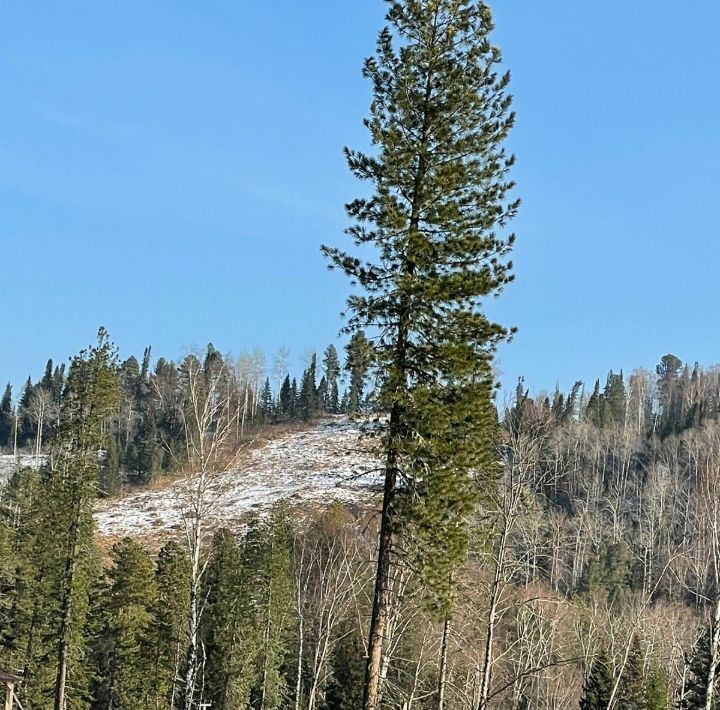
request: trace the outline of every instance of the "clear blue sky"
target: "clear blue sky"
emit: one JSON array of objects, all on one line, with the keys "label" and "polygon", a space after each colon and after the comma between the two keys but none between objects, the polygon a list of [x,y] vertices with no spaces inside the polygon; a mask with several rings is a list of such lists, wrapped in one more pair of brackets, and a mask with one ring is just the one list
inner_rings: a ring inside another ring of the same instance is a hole
[{"label": "clear blue sky", "polygon": [[[48,356],[62,360],[92,340],[98,324],[106,325],[125,357],[152,343],[156,355],[179,357],[187,347],[212,342],[222,350],[288,345],[297,359],[309,348],[322,348],[336,336],[347,288],[342,276],[325,272],[320,243],[345,244],[343,203],[359,192],[343,163],[342,146],[364,146],[369,89],[360,74],[362,58],[372,51],[385,7],[381,0],[236,2],[24,2],[10,0],[0,5],[0,291],[2,310],[0,380],[21,383],[28,374],[39,375]],[[585,2],[550,0],[543,2],[494,2],[497,41],[512,72],[518,123],[510,143],[519,160],[515,175],[524,205],[517,221],[516,282],[491,308],[492,314],[521,330],[513,343],[500,352],[499,365],[506,384],[522,373],[535,390],[604,375],[609,368],[652,367],[666,351],[707,364],[720,360],[718,273],[720,206],[720,42],[720,4],[714,0]]]}]

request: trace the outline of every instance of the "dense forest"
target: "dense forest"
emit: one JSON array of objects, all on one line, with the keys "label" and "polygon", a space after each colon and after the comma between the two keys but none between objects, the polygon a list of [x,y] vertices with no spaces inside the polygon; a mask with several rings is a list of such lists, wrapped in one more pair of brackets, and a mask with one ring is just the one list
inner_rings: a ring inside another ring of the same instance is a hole
[{"label": "dense forest", "polygon": [[[667,354],[653,372],[613,373],[587,390],[578,381],[569,392],[531,397],[520,381],[512,405],[499,413],[498,472],[492,488],[482,482],[484,501],[473,514],[466,560],[457,572],[449,607],[437,606],[411,556],[400,553],[401,594],[393,612],[392,644],[385,655],[384,703],[389,707],[435,708],[441,688],[447,708],[452,708],[589,708],[607,707],[612,696],[617,708],[705,708],[711,625],[720,597],[717,577],[720,489],[720,371],[687,365]],[[237,448],[237,389],[235,372],[213,348],[176,366],[160,359],[153,370],[118,362],[103,332],[98,345],[74,358],[60,384],[56,415],[49,417],[43,447],[54,464],[19,471],[3,491],[0,536],[0,665],[24,675],[17,695],[25,708],[50,707],[64,662],[69,707],[196,707],[201,701],[225,708],[351,709],[361,705],[377,520],[371,510],[361,513],[328,500],[326,509],[301,520],[280,504],[268,518],[250,519],[242,536],[222,529],[205,530],[197,542],[185,535],[156,546],[125,538],[106,548],[92,533],[92,500],[104,490],[91,476],[74,473],[85,446],[103,453],[84,465],[102,472],[109,458],[103,442],[116,441],[138,390],[127,388],[129,371],[146,386],[140,392],[163,390],[154,378],[170,369],[176,373],[172,396],[179,428],[175,445],[201,467],[187,414],[214,406],[211,435],[227,452]],[[326,384],[313,381],[312,361],[303,380],[315,407],[308,416],[335,415],[340,408],[321,407]],[[266,416],[260,402],[255,418],[281,419],[280,393],[272,394]],[[352,415],[371,420],[373,397],[365,392]],[[325,383],[338,374],[332,347],[327,349]],[[74,430],[78,417],[89,421],[82,438]],[[168,444],[159,434],[151,444],[159,450]],[[136,432],[144,416],[138,406]],[[190,682],[194,699],[184,698]],[[188,528],[200,523],[201,509]]]}]

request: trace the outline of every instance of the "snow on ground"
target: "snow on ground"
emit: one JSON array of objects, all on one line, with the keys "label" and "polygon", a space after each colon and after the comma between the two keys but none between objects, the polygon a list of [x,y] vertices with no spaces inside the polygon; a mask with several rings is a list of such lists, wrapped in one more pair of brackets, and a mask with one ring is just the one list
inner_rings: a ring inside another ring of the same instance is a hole
[{"label": "snow on ground", "polygon": [[10,454],[6,455],[0,455],[0,483],[4,483],[17,471],[22,468],[38,468],[44,462],[45,457],[41,455],[39,456],[27,454],[21,454],[17,456]]},{"label": "snow on ground", "polygon": [[[214,523],[238,528],[251,512],[263,513],[279,500],[287,500],[289,504],[307,507],[325,505],[334,500],[361,504],[369,502],[377,493],[379,482],[377,470],[378,462],[372,451],[372,442],[361,435],[358,425],[347,419],[338,417],[320,422],[305,430],[285,433],[248,452],[235,468],[217,476],[207,488],[204,497],[205,504],[213,510]],[[165,531],[182,530],[182,512],[192,481],[177,480],[162,490],[139,491],[122,498],[103,501],[99,504],[95,516],[100,533],[112,537],[128,535],[143,536]]]}]

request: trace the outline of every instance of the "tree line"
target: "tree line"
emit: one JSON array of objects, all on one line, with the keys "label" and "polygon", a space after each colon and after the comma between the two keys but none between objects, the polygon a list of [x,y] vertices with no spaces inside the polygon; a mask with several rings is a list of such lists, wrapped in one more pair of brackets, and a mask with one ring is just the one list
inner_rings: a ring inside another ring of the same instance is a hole
[{"label": "tree line", "polygon": [[[373,352],[363,332],[349,338],[342,363],[335,345],[328,345],[319,361],[313,353],[299,380],[287,373],[289,354],[285,348],[280,350],[268,370],[263,352],[258,349],[234,359],[220,353],[211,343],[201,357],[206,368],[216,361],[226,364],[234,414],[234,438],[237,445],[263,426],[308,421],[318,416],[340,414],[354,415],[372,408],[372,388],[368,385]],[[112,435],[106,438],[100,489],[103,494],[113,494],[124,484],[146,484],[162,473],[177,470],[184,462],[182,423],[178,408],[185,395],[182,389],[187,380],[183,373],[198,355],[192,354],[177,363],[161,357],[153,364],[149,346],[140,360],[132,356],[121,362],[118,369],[119,393],[116,410],[109,426]],[[41,455],[52,449],[57,435],[64,392],[67,382],[65,364],[57,366],[49,359],[44,374],[35,384],[29,376],[15,404],[11,384],[7,385],[0,403],[0,451]]]},{"label": "tree line", "polygon": [[[382,682],[383,708],[449,708],[637,708],[705,708],[720,696],[712,673],[720,664],[713,645],[720,594],[717,576],[720,523],[720,421],[714,416],[688,421],[695,392],[712,399],[718,391],[720,370],[666,366],[675,359],[666,355],[654,373],[637,370],[628,378],[611,374],[600,398],[614,416],[597,418],[597,395],[576,385],[566,394],[532,396],[520,383],[515,400],[498,416],[497,473],[491,486],[482,480],[484,501],[468,514],[468,543],[445,602],[438,604],[437,585],[411,549],[395,551],[398,596],[390,612]],[[10,480],[0,498],[0,666],[22,672],[19,698],[25,708],[196,708],[206,701],[227,709],[349,710],[362,704],[379,519],[370,511],[359,511],[332,501],[314,514],[279,505],[264,519],[251,519],[240,533],[209,525],[210,512],[188,499],[186,526],[178,538],[147,546],[128,538],[103,548],[93,532],[92,507],[121,389],[121,366],[103,332],[97,344],[72,359],[63,391],[53,450],[45,467],[23,469]],[[217,472],[235,449],[228,366],[218,358],[194,359],[184,368],[183,435],[193,471]],[[660,425],[673,412],[685,422],[680,432]]]}]

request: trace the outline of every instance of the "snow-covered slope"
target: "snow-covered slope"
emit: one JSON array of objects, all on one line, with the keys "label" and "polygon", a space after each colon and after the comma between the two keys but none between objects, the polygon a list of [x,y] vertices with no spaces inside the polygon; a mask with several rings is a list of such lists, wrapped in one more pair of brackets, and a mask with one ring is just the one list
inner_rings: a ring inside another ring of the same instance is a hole
[{"label": "snow-covered slope", "polygon": [[[292,505],[311,507],[337,500],[362,504],[370,502],[377,492],[377,459],[373,454],[371,441],[361,436],[357,424],[344,418],[332,418],[320,422],[305,430],[285,433],[246,453],[236,467],[214,479],[205,492],[205,501],[213,511],[214,523],[238,528],[250,512],[262,513],[279,500],[286,500]],[[123,535],[142,536],[181,529],[183,504],[188,494],[188,482],[179,479],[161,490],[141,491],[122,498],[102,501],[95,514],[100,534],[114,537]]]},{"label": "snow-covered slope", "polygon": [[43,463],[45,459],[43,455],[38,456],[26,454],[22,454],[17,457],[11,454],[6,455],[0,455],[0,483],[4,483],[20,468],[30,467],[37,468]]}]

